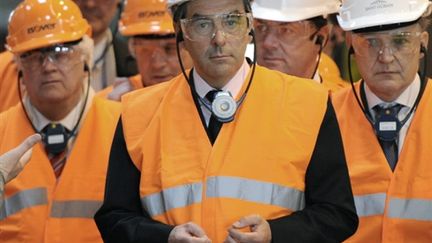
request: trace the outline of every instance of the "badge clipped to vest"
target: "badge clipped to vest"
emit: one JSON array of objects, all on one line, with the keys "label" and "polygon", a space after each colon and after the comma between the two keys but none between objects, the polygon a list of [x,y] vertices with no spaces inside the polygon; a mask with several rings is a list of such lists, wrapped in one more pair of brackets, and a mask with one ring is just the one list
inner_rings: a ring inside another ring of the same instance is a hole
[{"label": "badge clipped to vest", "polygon": [[53,155],[58,154],[64,151],[65,150],[69,139],[69,135],[68,132],[63,125],[59,124],[56,124],[52,123],[47,126],[43,131],[43,141],[45,145],[45,149],[46,149],[48,153],[55,154]]},{"label": "badge clipped to vest", "polygon": [[397,117],[389,112],[386,112],[379,116],[379,117],[374,124],[377,135],[382,141],[394,141],[398,137],[400,129],[401,129],[401,123]]},{"label": "badge clipped to vest", "polygon": [[229,92],[225,91],[221,91],[216,94],[214,99],[211,105],[211,110],[213,114],[220,122],[225,123],[233,121],[237,108],[237,104]]}]

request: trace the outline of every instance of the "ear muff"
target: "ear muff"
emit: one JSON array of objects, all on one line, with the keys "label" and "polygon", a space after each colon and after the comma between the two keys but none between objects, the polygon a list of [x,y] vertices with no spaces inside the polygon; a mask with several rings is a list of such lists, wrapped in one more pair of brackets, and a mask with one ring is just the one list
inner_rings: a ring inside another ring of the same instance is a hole
[{"label": "ear muff", "polygon": [[84,66],[84,70],[85,72],[89,72],[90,70],[90,69],[87,63],[85,61]]},{"label": "ear muff", "polygon": [[324,42],[324,37],[321,35],[317,35],[315,42],[315,44],[322,46],[323,46]]},{"label": "ear muff", "polygon": [[254,29],[252,27],[249,33],[250,36],[254,36]]},{"label": "ear muff", "polygon": [[180,30],[176,35],[176,42],[179,43],[183,41],[184,41],[184,39],[182,31]]},{"label": "ear muff", "polygon": [[427,55],[427,48],[423,45],[421,45],[420,52],[426,55]]}]

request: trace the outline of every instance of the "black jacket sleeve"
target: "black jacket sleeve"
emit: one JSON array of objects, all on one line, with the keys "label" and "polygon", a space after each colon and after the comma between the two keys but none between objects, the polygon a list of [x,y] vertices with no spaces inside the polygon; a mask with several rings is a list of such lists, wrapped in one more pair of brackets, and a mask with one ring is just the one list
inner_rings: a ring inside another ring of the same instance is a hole
[{"label": "black jacket sleeve", "polygon": [[95,215],[95,220],[104,241],[108,243],[115,243],[120,242],[124,243],[133,242],[138,242],[142,243],[147,242],[152,243],[167,242],[169,234],[174,226],[163,224],[152,219],[146,211],[142,209],[140,201],[139,189],[140,181],[140,172],[133,163],[127,150],[123,132],[121,118],[115,132],[110,155],[106,183],[105,196],[104,201],[102,206]]},{"label": "black jacket sleeve", "polygon": [[285,242],[296,243],[315,242],[319,243],[332,242],[341,242],[350,236],[356,231],[358,224],[358,218],[356,214],[342,142],[339,128],[334,110],[329,100],[325,116],[321,125],[314,151],[306,173],[305,184],[306,182],[305,195],[305,199],[306,203],[305,208],[290,215],[269,221],[272,234],[273,243]]}]

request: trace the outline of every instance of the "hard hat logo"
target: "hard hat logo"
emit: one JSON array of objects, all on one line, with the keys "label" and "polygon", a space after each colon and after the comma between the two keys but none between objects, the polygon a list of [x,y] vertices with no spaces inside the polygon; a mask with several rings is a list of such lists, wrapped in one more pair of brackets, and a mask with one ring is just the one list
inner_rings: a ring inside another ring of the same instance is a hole
[{"label": "hard hat logo", "polygon": [[47,24],[34,26],[30,27],[27,29],[27,33],[30,34],[36,33],[47,30],[51,30],[55,29],[56,25],[56,23],[50,23],[52,24]]},{"label": "hard hat logo", "polygon": [[82,39],[84,35],[91,35],[91,28],[87,21],[83,18],[79,8],[72,0],[46,0],[42,1],[38,0],[25,0],[20,3],[14,11],[10,15],[8,27],[7,46],[8,50],[14,53],[20,53],[62,43],[74,41]]},{"label": "hard hat logo", "polygon": [[143,12],[139,12],[138,14],[138,18],[153,18],[157,17],[159,18],[164,17],[164,16],[166,13],[166,11],[145,11]]},{"label": "hard hat logo", "polygon": [[121,34],[125,36],[144,35],[160,35],[173,34],[174,32],[173,24],[166,7],[166,0],[127,0],[125,3],[124,9],[121,15],[121,19],[119,21],[119,30]]},{"label": "hard hat logo", "polygon": [[378,9],[383,9],[395,7],[393,3],[388,3],[387,1],[383,0],[376,0],[369,5],[371,6],[366,7],[366,11],[372,11]]}]

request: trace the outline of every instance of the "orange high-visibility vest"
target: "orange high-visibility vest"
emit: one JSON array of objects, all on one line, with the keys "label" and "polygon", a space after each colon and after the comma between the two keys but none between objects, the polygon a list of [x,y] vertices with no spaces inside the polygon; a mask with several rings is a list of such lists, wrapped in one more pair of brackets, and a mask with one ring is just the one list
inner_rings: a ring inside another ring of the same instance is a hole
[{"label": "orange high-visibility vest", "polygon": [[[376,243],[411,242],[432,242],[432,144],[432,133],[430,127],[432,123],[432,107],[431,84],[430,81],[415,113],[407,133],[394,173],[392,172],[371,126],[360,109],[351,90],[347,89],[335,94],[332,99],[336,112],[341,131],[357,212],[359,216],[360,222],[357,232],[346,242]],[[360,84],[356,84],[357,90]]]},{"label": "orange high-visibility vest", "polygon": [[[1,242],[51,243],[102,242],[99,232],[93,219],[95,213],[101,205],[103,200],[108,159],[113,136],[120,111],[120,104],[95,97],[92,106],[86,115],[71,152],[68,158],[61,176],[57,181],[52,167],[42,145],[38,144],[34,147],[31,160],[17,178],[8,183],[5,188],[6,197],[4,210],[0,210],[0,236]],[[0,115],[0,155],[18,145],[26,137],[34,132],[22,109],[21,103]]]},{"label": "orange high-visibility vest", "polygon": [[[132,89],[131,91],[139,89],[144,87],[142,82],[141,75],[137,74],[137,75],[129,77],[128,80],[132,87]],[[113,85],[111,85],[96,93],[96,96],[104,98],[107,98],[109,94],[113,91]]]},{"label": "orange high-visibility vest", "polygon": [[349,86],[349,83],[345,81],[341,78],[339,69],[336,64],[327,54],[323,53],[322,52],[318,68],[320,76],[321,76],[322,80],[322,85],[326,88],[333,93],[341,89]]},{"label": "orange high-visibility vest", "polygon": [[18,85],[18,73],[16,65],[13,59],[13,53],[6,51],[1,53],[0,54],[0,113],[4,111],[13,106],[19,102]]},{"label": "orange high-visibility vest", "polygon": [[[129,153],[135,165],[141,172],[140,195],[145,210],[155,219],[170,225],[177,225],[192,221],[201,226],[213,242],[223,242],[227,235],[227,228],[242,217],[257,213],[266,219],[272,219],[288,215],[304,208],[305,175],[327,107],[328,92],[318,84],[257,66],[253,81],[245,99],[232,122],[223,125],[214,145],[210,143],[193,100],[189,85],[182,75],[171,81],[157,85],[126,95],[122,101],[124,106],[122,117],[125,139]],[[247,84],[246,81],[243,87],[242,95]]]}]

